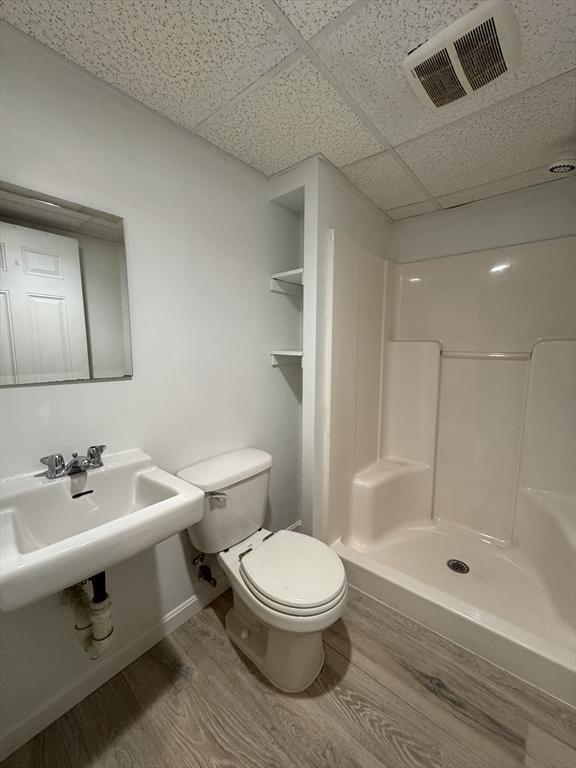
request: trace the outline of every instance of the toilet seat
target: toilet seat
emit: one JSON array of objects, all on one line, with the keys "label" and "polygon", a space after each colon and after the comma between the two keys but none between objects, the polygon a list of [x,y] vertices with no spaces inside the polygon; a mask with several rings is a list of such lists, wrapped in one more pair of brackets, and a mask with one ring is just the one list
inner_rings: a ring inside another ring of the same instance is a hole
[{"label": "toilet seat", "polygon": [[[321,632],[340,618],[346,605],[347,588],[343,566],[344,582],[339,599],[335,598],[332,607],[325,603],[312,609],[312,613],[290,614],[286,605],[266,599],[271,604],[264,603],[265,596],[255,588],[251,588],[245,574],[241,572],[241,563],[250,553],[272,541],[280,532],[273,534],[267,529],[260,529],[234,546],[218,553],[218,562],[229,580],[234,592],[234,600],[237,605],[244,603],[256,618],[266,626],[295,634]],[[293,534],[307,539],[303,534]]]},{"label": "toilet seat", "polygon": [[280,531],[267,537],[257,546],[242,554],[239,571],[246,586],[255,598],[270,608],[281,613],[296,616],[315,616],[330,610],[346,597],[346,575],[340,558],[325,544],[311,537],[291,531]]},{"label": "toilet seat", "polygon": [[295,607],[285,605],[274,601],[268,598],[257,590],[247,579],[243,579],[245,584],[253,596],[260,602],[277,612],[290,616],[318,616],[325,612],[330,610],[335,606],[346,596],[348,586],[344,585],[340,593],[328,603],[320,606],[295,608]]}]

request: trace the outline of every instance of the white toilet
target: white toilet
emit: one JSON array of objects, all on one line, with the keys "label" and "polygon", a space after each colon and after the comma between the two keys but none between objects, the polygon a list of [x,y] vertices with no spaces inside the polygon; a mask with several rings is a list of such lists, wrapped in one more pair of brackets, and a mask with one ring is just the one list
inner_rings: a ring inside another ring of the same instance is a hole
[{"label": "white toilet", "polygon": [[316,679],[323,665],[324,657],[321,633],[343,614],[347,592],[346,575],[340,558],[325,544],[309,536],[289,531],[270,532],[262,528],[267,503],[271,458],[268,453],[255,449],[243,449],[209,459],[182,469],[177,475],[206,493],[204,519],[187,530],[193,545],[204,553],[218,553],[218,560],[233,587],[234,604],[226,617],[226,630],[231,639],[259,668],[276,687],[289,692],[303,691]]}]

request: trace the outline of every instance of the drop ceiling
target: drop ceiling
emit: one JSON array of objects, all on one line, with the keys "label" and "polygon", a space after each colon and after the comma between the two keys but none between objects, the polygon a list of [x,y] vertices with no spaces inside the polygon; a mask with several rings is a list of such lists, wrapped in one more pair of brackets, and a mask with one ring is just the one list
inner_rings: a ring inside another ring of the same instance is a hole
[{"label": "drop ceiling", "polygon": [[439,109],[425,106],[415,98],[400,67],[406,53],[479,4],[473,0],[0,0],[0,17],[78,65],[189,130],[270,176],[312,155],[322,154],[394,220],[550,181],[546,165],[575,138],[576,50],[576,3],[572,0],[510,0],[520,23],[523,59],[520,68],[485,86],[472,97]]}]

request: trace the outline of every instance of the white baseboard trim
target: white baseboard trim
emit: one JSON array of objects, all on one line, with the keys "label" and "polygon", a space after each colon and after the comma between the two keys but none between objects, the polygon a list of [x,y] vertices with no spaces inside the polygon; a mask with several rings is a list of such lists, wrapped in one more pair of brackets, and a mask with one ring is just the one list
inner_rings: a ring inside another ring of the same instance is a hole
[{"label": "white baseboard trim", "polygon": [[225,577],[219,573],[217,588],[208,587],[190,598],[164,616],[159,623],[150,628],[147,632],[111,655],[102,657],[96,667],[71,685],[64,688],[55,696],[0,738],[0,762],[101,686],[197,613],[228,588],[228,583]]},{"label": "white baseboard trim", "polygon": [[297,529],[301,527],[302,525],[302,521],[303,520],[299,519],[287,526],[285,530],[292,531]]}]

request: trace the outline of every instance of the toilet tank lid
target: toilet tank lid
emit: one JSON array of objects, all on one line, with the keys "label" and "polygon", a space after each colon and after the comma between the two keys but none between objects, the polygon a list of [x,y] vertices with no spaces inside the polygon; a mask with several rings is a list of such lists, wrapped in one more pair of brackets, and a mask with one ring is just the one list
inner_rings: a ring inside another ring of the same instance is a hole
[{"label": "toilet tank lid", "polygon": [[205,492],[210,492],[223,489],[256,475],[271,467],[272,459],[270,454],[262,450],[250,448],[246,448],[213,457],[183,468],[177,473],[178,477],[196,486]]}]

